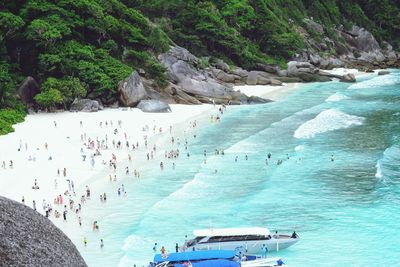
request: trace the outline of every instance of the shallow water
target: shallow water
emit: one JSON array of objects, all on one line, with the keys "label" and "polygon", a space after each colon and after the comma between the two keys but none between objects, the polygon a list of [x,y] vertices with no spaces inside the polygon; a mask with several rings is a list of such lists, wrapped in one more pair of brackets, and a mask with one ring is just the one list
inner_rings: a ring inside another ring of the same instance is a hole
[{"label": "shallow water", "polygon": [[[398,266],[400,230],[400,73],[397,69],[391,75],[362,77],[362,82],[352,84],[335,82],[307,84],[289,96],[277,102],[263,105],[229,107],[220,124],[208,124],[197,132],[197,137],[189,139],[190,159],[182,155],[174,170],[168,165],[162,173],[156,168],[147,167],[143,172],[147,178],[139,182],[129,182],[124,185],[129,193],[128,200],[111,203],[113,212],[99,218],[101,233],[106,245],[102,251],[95,247],[83,248],[81,242],[74,240],[89,266],[143,266],[153,258],[152,248],[155,242],[166,246],[168,251],[173,252],[176,242],[182,244],[186,234],[190,237],[193,229],[212,227],[264,226],[282,232],[291,232],[295,230],[301,237],[300,242],[288,249],[270,254],[281,256],[291,266]],[[225,155],[213,155],[216,148],[225,150]],[[267,166],[265,161],[268,152],[272,153],[272,159]],[[282,159],[284,164],[276,165],[277,159]],[[203,155],[203,150],[207,151],[206,164]],[[102,207],[97,207],[99,215]]]}]

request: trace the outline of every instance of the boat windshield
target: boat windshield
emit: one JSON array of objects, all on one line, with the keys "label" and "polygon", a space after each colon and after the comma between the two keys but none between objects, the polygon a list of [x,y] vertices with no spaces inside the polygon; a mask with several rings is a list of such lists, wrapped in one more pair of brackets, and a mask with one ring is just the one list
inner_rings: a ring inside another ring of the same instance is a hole
[{"label": "boat windshield", "polygon": [[192,246],[196,244],[202,239],[204,238],[204,236],[201,236],[197,237],[193,239],[189,240],[186,242],[186,246],[188,247]]},{"label": "boat windshield", "polygon": [[244,241],[262,240],[266,240],[269,239],[268,236],[258,235],[244,235],[240,236],[213,236],[199,243],[206,243],[225,242]]}]

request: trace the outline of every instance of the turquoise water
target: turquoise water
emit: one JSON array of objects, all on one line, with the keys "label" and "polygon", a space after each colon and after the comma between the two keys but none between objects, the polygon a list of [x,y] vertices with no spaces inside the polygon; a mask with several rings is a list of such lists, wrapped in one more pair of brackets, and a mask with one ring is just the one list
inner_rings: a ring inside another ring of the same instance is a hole
[{"label": "turquoise water", "polygon": [[[399,266],[400,250],[400,72],[393,70],[391,75],[381,76],[372,75],[364,77],[356,84],[334,82],[305,85],[281,101],[264,105],[229,107],[220,124],[212,125],[207,122],[197,133],[197,138],[189,138],[190,159],[182,156],[174,169],[168,167],[161,173],[156,165],[143,171],[144,180],[125,183],[128,193],[128,200],[113,202],[112,213],[99,219],[102,237],[106,245],[103,250],[89,247],[85,249],[77,244],[89,266],[143,266],[153,258],[152,244],[166,245],[168,251],[174,251],[175,242],[182,244],[186,233],[190,238],[193,229],[212,227],[264,226],[282,232],[291,232],[295,230],[301,237],[300,242],[288,249],[271,254],[281,256],[291,266]],[[216,148],[225,150],[225,155],[213,155]],[[264,162],[269,151],[273,156],[268,166]],[[278,159],[284,160],[280,166],[275,163]],[[206,164],[202,153],[207,150]]]}]

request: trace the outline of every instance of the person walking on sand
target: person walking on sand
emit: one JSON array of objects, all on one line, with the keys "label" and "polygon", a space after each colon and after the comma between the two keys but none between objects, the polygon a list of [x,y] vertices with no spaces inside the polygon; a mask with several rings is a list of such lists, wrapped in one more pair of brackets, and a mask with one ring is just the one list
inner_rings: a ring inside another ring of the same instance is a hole
[{"label": "person walking on sand", "polygon": [[33,208],[36,212],[36,203],[34,199],[33,202]]},{"label": "person walking on sand", "polygon": [[67,220],[67,216],[66,218],[67,212],[67,210],[64,210],[63,213],[63,219],[66,223]]},{"label": "person walking on sand", "polygon": [[85,247],[86,247],[88,242],[86,238],[87,237],[84,237],[83,242]]}]

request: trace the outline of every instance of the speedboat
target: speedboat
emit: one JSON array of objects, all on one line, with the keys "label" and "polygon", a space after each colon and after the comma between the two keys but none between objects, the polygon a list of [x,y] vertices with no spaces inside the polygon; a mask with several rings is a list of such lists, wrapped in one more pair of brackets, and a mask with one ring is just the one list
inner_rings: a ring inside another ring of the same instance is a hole
[{"label": "speedboat", "polygon": [[156,254],[153,263],[149,266],[154,267],[263,267],[286,266],[280,258],[265,258],[261,259],[255,256],[242,257],[237,255],[235,251],[225,250],[210,250],[206,251],[198,251],[182,252],[166,254]]},{"label": "speedboat", "polygon": [[299,236],[294,233],[292,235],[280,234],[275,234],[271,235],[270,231],[267,228],[255,227],[253,228],[224,228],[218,229],[214,228],[198,230],[193,231],[194,238],[185,242],[183,249],[186,250],[231,250],[240,251],[244,254],[261,255],[265,246],[270,251],[278,251],[289,247],[298,242]]}]

